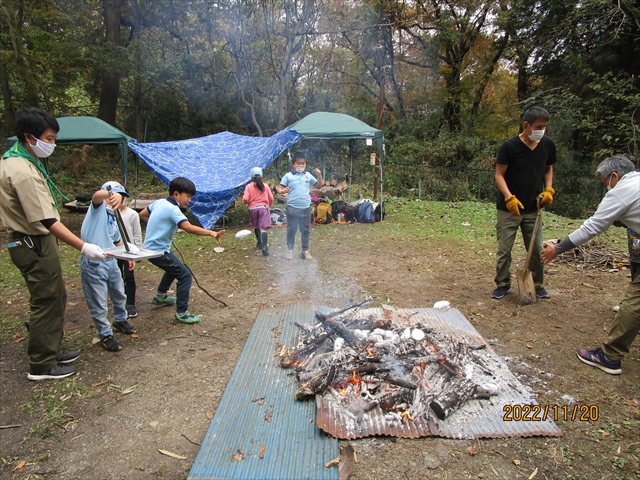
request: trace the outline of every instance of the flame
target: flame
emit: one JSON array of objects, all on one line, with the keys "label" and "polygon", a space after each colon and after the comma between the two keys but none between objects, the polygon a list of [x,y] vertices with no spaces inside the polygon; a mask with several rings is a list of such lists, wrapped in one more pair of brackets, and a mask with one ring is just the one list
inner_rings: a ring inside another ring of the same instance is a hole
[{"label": "flame", "polygon": [[347,396],[348,394],[348,390],[346,386],[345,388],[344,388],[338,392],[342,396]]},{"label": "flame", "polygon": [[411,415],[410,414],[409,410],[405,410],[399,415],[403,418],[408,420],[413,421],[413,419]]},{"label": "flame", "polygon": [[376,352],[374,350],[367,348],[366,351],[369,356],[375,356]]},{"label": "flame", "polygon": [[274,356],[277,356],[282,357],[287,353],[286,348],[286,344],[283,344],[282,348],[280,352],[275,354]]},{"label": "flame", "polygon": [[425,344],[427,347],[431,347],[433,349],[434,353],[435,354],[437,354],[439,352],[439,348],[434,344],[432,342],[426,341]]},{"label": "flame", "polygon": [[297,368],[303,366],[306,362],[307,360],[302,358],[302,359],[298,356],[297,360],[296,360],[291,364],[291,368]]}]

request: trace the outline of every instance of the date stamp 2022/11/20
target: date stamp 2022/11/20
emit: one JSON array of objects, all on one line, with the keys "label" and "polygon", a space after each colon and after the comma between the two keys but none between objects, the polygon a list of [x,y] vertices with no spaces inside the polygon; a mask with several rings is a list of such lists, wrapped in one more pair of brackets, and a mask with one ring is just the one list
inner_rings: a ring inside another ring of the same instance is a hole
[{"label": "date stamp 2022/11/20", "polygon": [[537,405],[530,405],[508,404],[503,406],[503,421],[545,421],[548,419],[555,421],[561,420],[566,421],[597,421],[599,417],[599,407],[596,405],[547,405],[543,406]]}]

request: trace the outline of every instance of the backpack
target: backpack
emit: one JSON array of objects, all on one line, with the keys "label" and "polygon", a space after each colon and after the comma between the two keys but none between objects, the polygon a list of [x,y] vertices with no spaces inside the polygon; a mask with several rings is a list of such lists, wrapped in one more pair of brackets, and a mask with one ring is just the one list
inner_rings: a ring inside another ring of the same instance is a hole
[{"label": "backpack", "polygon": [[357,220],[357,209],[355,206],[347,204],[344,208],[343,212],[345,221],[350,224],[355,223]]},{"label": "backpack", "polygon": [[362,201],[357,207],[357,221],[360,223],[374,223],[375,218],[374,215],[374,209],[373,205],[371,201]]},{"label": "backpack", "polygon": [[375,206],[374,213],[374,218],[375,222],[379,222],[384,219],[385,215],[384,202],[380,202]]},{"label": "backpack", "polygon": [[316,223],[323,224],[327,224],[331,223],[333,217],[332,214],[332,205],[326,202],[319,202],[316,208],[316,214],[315,219]]},{"label": "backpack", "polygon": [[335,219],[337,219],[339,214],[344,212],[347,205],[347,203],[343,201],[339,200],[335,201],[331,204],[332,208],[332,214]]},{"label": "backpack", "polygon": [[281,225],[285,223],[286,223],[286,216],[283,210],[279,208],[271,208],[270,211],[271,221],[272,225]]}]

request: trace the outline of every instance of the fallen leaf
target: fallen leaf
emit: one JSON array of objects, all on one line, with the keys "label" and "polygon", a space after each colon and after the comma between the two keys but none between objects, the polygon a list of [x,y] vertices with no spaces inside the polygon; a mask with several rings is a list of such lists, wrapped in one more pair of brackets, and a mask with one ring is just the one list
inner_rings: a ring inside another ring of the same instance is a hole
[{"label": "fallen leaf", "polygon": [[623,397],[622,397],[625,402],[630,406],[634,407],[638,407],[638,405],[637,401],[633,400]]},{"label": "fallen leaf", "polygon": [[538,468],[536,467],[535,469],[528,478],[528,480],[531,480],[536,477],[536,476],[538,472]]},{"label": "fallen leaf", "polygon": [[14,341],[14,343],[18,343],[25,340],[28,337],[24,336],[22,337],[16,338]]},{"label": "fallen leaf", "polygon": [[244,453],[240,450],[238,449],[236,453],[232,457],[232,461],[242,461],[244,458]]},{"label": "fallen leaf", "polygon": [[465,450],[471,455],[476,455],[478,452],[476,448],[472,445]]},{"label": "fallen leaf", "polygon": [[232,298],[233,297],[233,293],[229,295],[228,294],[228,298]]},{"label": "fallen leaf", "polygon": [[92,387],[97,387],[109,382],[111,380],[107,379],[96,383],[91,384]]},{"label": "fallen leaf", "polygon": [[25,462],[24,460],[19,463],[18,463],[14,469],[14,471],[21,469],[26,465],[26,460]]},{"label": "fallen leaf", "polygon": [[519,466],[521,465],[521,461],[517,459],[514,459],[513,462],[515,465]]},{"label": "fallen leaf", "polygon": [[133,334],[131,334],[130,337],[135,339],[139,338],[139,335],[135,333]]},{"label": "fallen leaf", "polygon": [[325,467],[329,468],[330,467],[336,466],[339,464],[340,460],[340,455],[332,460],[326,463],[325,462]]},{"label": "fallen leaf", "polygon": [[273,413],[271,412],[267,412],[264,417],[265,421],[270,422],[273,416]]},{"label": "fallen leaf", "polygon": [[534,347],[530,344],[526,344],[526,345],[528,349],[532,349]]},{"label": "fallen leaf", "polygon": [[611,433],[607,431],[604,431],[603,433],[603,437],[604,436],[606,437],[611,435]]},{"label": "fallen leaf", "polygon": [[210,420],[214,419],[213,418],[213,412],[208,411],[207,413],[206,411],[206,417]]},{"label": "fallen leaf", "polygon": [[187,457],[165,450],[159,449],[159,452],[164,455],[174,458],[182,460],[186,460],[188,458]]},{"label": "fallen leaf", "polygon": [[100,339],[96,337],[94,337],[91,341],[92,345],[96,345],[96,344],[100,343]]},{"label": "fallen leaf", "polygon": [[264,444],[260,444],[259,449],[259,458],[263,459],[266,451],[266,447]]}]

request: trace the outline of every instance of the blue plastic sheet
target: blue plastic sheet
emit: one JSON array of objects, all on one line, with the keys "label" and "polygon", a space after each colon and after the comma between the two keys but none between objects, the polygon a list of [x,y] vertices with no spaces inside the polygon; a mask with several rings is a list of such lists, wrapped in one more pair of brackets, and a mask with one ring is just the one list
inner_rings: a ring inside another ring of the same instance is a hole
[{"label": "blue plastic sheet", "polygon": [[266,168],[285,150],[303,137],[294,130],[286,129],[270,137],[251,137],[226,132],[199,138],[177,141],[149,143],[129,142],[129,146],[167,187],[173,178],[180,176],[190,179],[195,183],[197,191],[189,205],[190,209],[205,229],[210,229],[220,217],[243,191],[250,177],[249,173],[252,167]]}]

